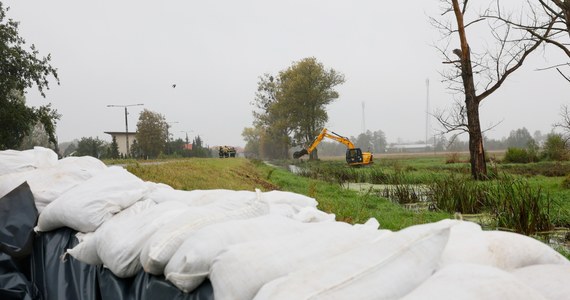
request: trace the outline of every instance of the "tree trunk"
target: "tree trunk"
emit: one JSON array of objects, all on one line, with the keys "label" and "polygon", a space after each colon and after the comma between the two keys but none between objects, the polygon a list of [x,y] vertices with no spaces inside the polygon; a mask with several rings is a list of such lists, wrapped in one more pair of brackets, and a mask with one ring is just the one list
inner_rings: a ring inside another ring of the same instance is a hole
[{"label": "tree trunk", "polygon": [[452,2],[458,26],[458,32],[460,37],[461,51],[458,55],[460,56],[461,68],[461,75],[464,87],[466,109],[467,111],[469,139],[469,145],[471,168],[471,173],[474,180],[483,180],[487,178],[487,172],[484,154],[482,133],[480,125],[479,114],[479,100],[476,95],[472,67],[472,63],[470,57],[470,48],[467,41],[463,19],[463,14],[459,7],[458,0],[452,0]]},{"label": "tree trunk", "polygon": [[468,120],[469,142],[470,161],[472,178],[476,180],[483,180],[487,179],[487,172],[485,156],[483,145],[483,139],[479,117],[479,105],[475,98],[471,100],[469,96],[466,100],[467,116]]}]

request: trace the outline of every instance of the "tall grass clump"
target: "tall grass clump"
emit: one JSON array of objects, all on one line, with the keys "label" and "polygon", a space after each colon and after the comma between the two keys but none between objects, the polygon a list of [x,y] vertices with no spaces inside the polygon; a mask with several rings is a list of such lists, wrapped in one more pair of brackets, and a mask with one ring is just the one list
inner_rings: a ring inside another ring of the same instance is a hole
[{"label": "tall grass clump", "polygon": [[425,199],[426,189],[416,185],[402,184],[397,184],[391,187],[383,189],[380,194],[382,197],[390,199],[394,202],[402,205],[416,203],[420,202]]},{"label": "tall grass clump", "polygon": [[429,195],[436,207],[439,209],[453,213],[457,212],[465,214],[470,214],[479,213],[484,209],[486,202],[486,195],[483,183],[471,180],[470,178],[466,176],[453,175],[447,177],[436,179],[429,185]]},{"label": "tall grass clump", "polygon": [[553,226],[550,216],[550,209],[552,200],[548,194],[544,194],[541,187],[533,187],[526,180],[509,176],[504,176],[489,187],[488,193],[491,212],[497,223],[497,227],[502,228],[508,228],[523,234],[530,235],[540,231],[552,230]]}]

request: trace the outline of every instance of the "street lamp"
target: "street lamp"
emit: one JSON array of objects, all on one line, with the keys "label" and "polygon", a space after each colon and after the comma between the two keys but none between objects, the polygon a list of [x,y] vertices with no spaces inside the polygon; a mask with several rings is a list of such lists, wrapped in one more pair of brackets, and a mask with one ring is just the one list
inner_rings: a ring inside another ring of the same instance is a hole
[{"label": "street lamp", "polygon": [[128,114],[127,107],[134,106],[142,106],[145,104],[131,104],[127,105],[107,105],[107,107],[122,107],[124,108],[125,116],[126,132],[125,130],[126,138],[126,155],[128,156],[130,155],[129,146],[129,140],[128,135],[129,137],[128,126],[128,120],[127,116]]}]

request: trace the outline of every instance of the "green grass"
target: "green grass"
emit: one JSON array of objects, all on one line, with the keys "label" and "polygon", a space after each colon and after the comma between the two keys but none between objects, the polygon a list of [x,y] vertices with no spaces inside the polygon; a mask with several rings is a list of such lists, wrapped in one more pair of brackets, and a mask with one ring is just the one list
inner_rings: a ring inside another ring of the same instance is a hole
[{"label": "green grass", "polygon": [[[304,177],[292,174],[284,169],[271,167],[260,162],[239,159],[198,158],[158,161],[150,165],[129,161],[127,169],[144,180],[165,183],[177,189],[185,190],[202,189],[218,189],[251,190],[258,188],[265,190],[279,189],[307,195],[316,198],[319,203],[319,209],[336,215],[338,220],[354,223],[361,223],[372,217],[378,219],[383,228],[397,230],[415,224],[430,222],[451,217],[451,208],[444,212],[434,212],[425,210],[413,211],[382,197],[377,193],[361,193],[346,189],[341,182],[368,182],[392,184],[417,184],[430,185],[454,176],[469,179],[469,165],[463,162],[446,164],[446,157],[438,157],[408,157],[392,159],[379,159],[373,166],[361,168],[350,168],[341,160],[329,160],[317,162],[300,162],[282,161],[277,163],[281,165],[295,163],[302,167],[310,167],[319,171]],[[532,188],[541,190],[541,195],[547,195],[551,200],[552,204],[548,212],[551,220],[558,227],[570,227],[570,189],[564,188],[562,183],[565,177],[549,177],[541,175],[533,175],[533,166],[541,170],[548,170],[549,163],[536,163],[522,168],[499,164],[495,167],[502,172],[508,172],[516,167],[513,178],[524,178]],[[450,195],[440,201],[455,201],[457,197]],[[565,169],[569,164],[558,164],[556,170]],[[493,184],[493,180],[484,184]],[[474,212],[466,208],[467,213]],[[460,204],[450,203],[456,207]],[[526,171],[521,175],[521,169]],[[474,206],[476,202],[470,200]],[[457,189],[460,194],[462,189]]]},{"label": "green grass", "polygon": [[363,223],[373,216],[380,222],[382,228],[393,230],[398,230],[412,225],[436,221],[450,217],[450,214],[425,211],[415,212],[406,209],[386,199],[370,193],[362,194],[343,188],[337,183],[297,176],[283,169],[268,166],[261,162],[242,159],[193,158],[180,160],[156,162],[152,164],[130,163],[126,167],[129,171],[144,180],[164,183],[181,190],[206,189],[218,189],[251,190],[258,188],[266,191],[275,189],[295,192],[313,197],[319,202],[318,208],[326,212],[335,214],[337,220],[352,223]]},{"label": "green grass", "polygon": [[[454,158],[453,163],[447,163],[447,158],[443,156],[423,156],[415,157],[408,155],[402,157],[379,159],[373,165],[363,168],[350,168],[341,160],[325,160],[317,162],[295,162],[299,167],[308,168],[307,176],[314,179],[319,179],[331,182],[364,182],[378,184],[391,184],[397,187],[409,185],[426,185],[435,199],[437,208],[450,212],[456,211],[469,214],[485,213],[496,216],[496,226],[512,226],[514,230],[529,233],[543,230],[549,226],[570,227],[570,189],[565,186],[564,181],[567,177],[566,172],[570,172],[570,162],[542,162],[526,164],[504,164],[493,162],[488,163],[488,169],[494,180],[475,182],[470,179],[470,165],[464,161],[467,157]],[[408,202],[405,190],[394,189],[397,195],[405,198],[394,200],[403,204]],[[543,211],[547,212],[546,221],[535,222],[534,220],[542,220]],[[500,188],[504,185],[512,186],[512,189]],[[535,203],[539,203],[547,208],[536,207]],[[529,228],[534,225],[536,223],[536,229]],[[505,216],[513,219],[507,221]],[[510,212],[503,212],[506,208]],[[529,220],[527,225],[524,220]]]},{"label": "green grass", "polygon": [[[268,180],[282,189],[314,197],[319,203],[318,209],[337,215],[337,220],[352,223],[362,223],[373,217],[377,219],[380,223],[382,228],[393,230],[398,230],[416,224],[432,222],[451,217],[450,213],[425,211],[415,212],[406,209],[401,206],[394,203],[385,198],[379,197],[371,193],[360,194],[354,191],[343,188],[337,184],[317,179],[306,178],[295,175],[283,169],[273,169],[270,174]],[[258,164],[258,168],[266,171],[269,175],[269,167]]]},{"label": "green grass", "polygon": [[271,190],[277,188],[269,182],[261,178],[261,174],[253,164],[247,160],[242,158],[223,159],[215,158],[193,158],[171,161],[154,162],[153,164],[139,164],[141,163],[130,164],[126,165],[126,169],[143,180],[164,183],[181,190],[208,189],[254,190],[255,188],[259,188],[263,190]]}]

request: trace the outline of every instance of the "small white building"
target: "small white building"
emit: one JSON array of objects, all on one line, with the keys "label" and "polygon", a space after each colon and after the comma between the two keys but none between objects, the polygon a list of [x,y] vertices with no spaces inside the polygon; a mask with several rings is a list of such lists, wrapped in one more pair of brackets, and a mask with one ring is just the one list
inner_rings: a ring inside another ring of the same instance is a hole
[{"label": "small white building", "polygon": [[[127,150],[127,133],[123,131],[124,132],[103,132],[110,135],[115,138],[118,145],[118,152],[124,156],[129,156],[130,154]],[[130,150],[132,145],[136,138],[136,132],[128,132],[128,144],[129,142],[128,149]]]},{"label": "small white building", "polygon": [[432,151],[433,149],[433,145],[429,144],[390,144],[387,148],[387,152],[406,153],[415,153]]}]

